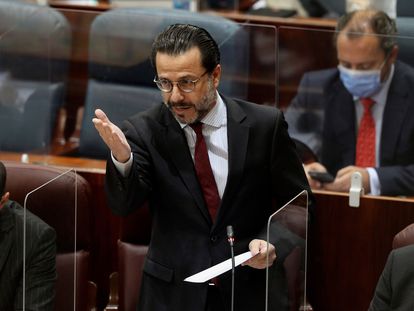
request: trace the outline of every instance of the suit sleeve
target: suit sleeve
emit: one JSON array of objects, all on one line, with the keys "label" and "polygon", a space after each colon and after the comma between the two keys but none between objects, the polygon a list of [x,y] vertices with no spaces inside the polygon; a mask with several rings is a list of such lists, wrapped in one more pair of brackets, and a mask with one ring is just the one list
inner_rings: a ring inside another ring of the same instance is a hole
[{"label": "suit sleeve", "polygon": [[131,147],[133,156],[133,163],[129,176],[123,177],[117,170],[111,158],[107,159],[106,179],[105,188],[109,206],[115,214],[123,216],[127,215],[143,204],[147,199],[152,189],[151,173],[152,169],[152,163],[144,139],[131,122],[125,121],[123,125],[123,130]]},{"label": "suit sleeve", "polygon": [[414,195],[414,165],[408,165],[406,166],[388,166],[376,168],[379,177],[381,188],[381,195],[400,195],[402,194],[411,196]]},{"label": "suit sleeve", "polygon": [[[36,233],[37,226],[27,233],[29,244],[26,245],[27,252],[26,267],[25,296],[25,310],[30,311],[40,310],[45,311],[54,310],[55,287],[56,277],[56,235],[54,229],[48,227]],[[15,310],[23,310],[21,297],[23,297],[23,284],[20,283],[16,295]]]},{"label": "suit sleeve", "polygon": [[[287,132],[287,125],[281,112],[277,121],[274,136],[271,160],[272,160],[271,170],[272,174],[274,197],[278,206],[281,206],[292,199],[304,190],[308,191],[309,210],[312,215],[313,203],[313,198],[312,193],[307,181],[302,164],[297,153],[294,145]],[[282,260],[289,254],[294,247],[298,246],[303,247],[305,239],[302,233],[306,231],[307,221],[307,213],[302,207],[298,207],[294,213],[289,213],[288,219],[284,218],[282,222],[277,221],[272,223],[270,229],[270,242],[275,245],[279,259]]]},{"label": "suit sleeve", "polygon": [[390,254],[387,260],[386,264],[377,284],[374,295],[369,308],[369,311],[382,311],[391,310],[391,297],[392,293],[391,282],[392,268],[394,260],[394,251],[390,253]]},{"label": "suit sleeve", "polygon": [[309,74],[305,74],[301,80],[297,93],[285,112],[285,117],[289,126],[288,130],[291,137],[303,143],[310,148],[320,159],[322,144],[322,137],[323,111],[321,100],[312,93],[315,92],[318,94],[323,92],[323,87],[312,85],[311,79]]}]

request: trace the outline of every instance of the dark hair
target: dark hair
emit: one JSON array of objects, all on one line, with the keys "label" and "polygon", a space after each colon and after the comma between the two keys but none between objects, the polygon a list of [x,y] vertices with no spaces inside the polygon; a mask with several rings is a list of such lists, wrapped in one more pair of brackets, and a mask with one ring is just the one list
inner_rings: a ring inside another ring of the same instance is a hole
[{"label": "dark hair", "polygon": [[3,163],[0,160],[0,196],[4,196],[3,195],[5,191],[6,178],[7,176],[6,169]]},{"label": "dark hair", "polygon": [[211,73],[220,62],[220,52],[217,44],[210,34],[204,29],[197,26],[186,24],[174,24],[169,26],[157,36],[152,45],[151,58],[151,63],[156,70],[156,56],[158,52],[165,53],[169,55],[176,56],[186,52],[192,48],[195,47],[199,48],[201,54],[202,64],[205,69],[210,73]]},{"label": "dark hair", "polygon": [[363,11],[353,11],[342,16],[338,21],[334,39],[336,44],[338,36],[344,29],[347,36],[356,38],[366,34],[379,35],[380,44],[386,55],[388,55],[396,44],[397,27],[395,21],[388,16],[385,12],[373,10],[365,10]]}]

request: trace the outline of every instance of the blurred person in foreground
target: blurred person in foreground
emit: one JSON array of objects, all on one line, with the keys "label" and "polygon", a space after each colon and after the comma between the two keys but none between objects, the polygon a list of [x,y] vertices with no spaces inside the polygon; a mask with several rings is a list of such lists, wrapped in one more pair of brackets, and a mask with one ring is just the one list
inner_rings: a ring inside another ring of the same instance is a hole
[{"label": "blurred person in foreground", "polygon": [[[55,287],[56,277],[56,235],[54,230],[40,219],[27,210],[24,217],[24,210],[18,203],[9,199],[10,193],[6,191],[6,167],[0,162],[0,285],[0,310],[5,311],[23,310],[32,311],[45,311],[54,310]],[[23,240],[24,220],[26,224],[25,265],[25,289],[23,285],[23,267],[24,245]],[[25,295],[23,307],[23,294]]]},{"label": "blurred person in foreground", "polygon": [[414,310],[414,298],[413,294],[414,288],[414,245],[410,245],[404,247],[398,248],[391,251],[383,271],[379,279],[376,287],[374,296],[372,300],[368,311],[392,311],[390,310],[409,311]]}]

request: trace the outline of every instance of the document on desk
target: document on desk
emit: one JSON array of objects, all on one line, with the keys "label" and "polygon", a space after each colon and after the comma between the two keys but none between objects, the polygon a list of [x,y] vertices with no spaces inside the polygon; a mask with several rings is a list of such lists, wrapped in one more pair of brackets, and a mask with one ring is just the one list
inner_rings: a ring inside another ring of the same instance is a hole
[{"label": "document on desk", "polygon": [[[232,268],[232,262],[231,258],[230,258],[222,262],[209,268],[184,279],[184,281],[195,283],[201,283],[206,282],[228,271]],[[245,252],[239,255],[235,256],[235,266],[239,265],[253,257],[250,251]]]}]

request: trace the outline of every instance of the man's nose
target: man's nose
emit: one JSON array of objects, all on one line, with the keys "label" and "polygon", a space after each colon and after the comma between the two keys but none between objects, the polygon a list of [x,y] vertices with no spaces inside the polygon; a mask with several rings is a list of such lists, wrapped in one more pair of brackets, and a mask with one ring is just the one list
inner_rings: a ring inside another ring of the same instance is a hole
[{"label": "man's nose", "polygon": [[184,98],[184,97],[181,90],[179,88],[177,84],[173,84],[173,87],[171,93],[170,101],[175,102],[179,102],[183,100]]}]

